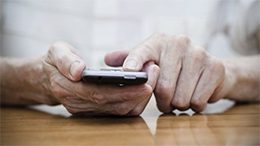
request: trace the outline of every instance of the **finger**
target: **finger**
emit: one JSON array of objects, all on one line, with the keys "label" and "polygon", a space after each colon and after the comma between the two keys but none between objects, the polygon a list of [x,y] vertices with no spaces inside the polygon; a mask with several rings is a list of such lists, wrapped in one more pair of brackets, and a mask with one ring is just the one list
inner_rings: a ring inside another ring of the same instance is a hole
[{"label": "finger", "polygon": [[149,61],[153,61],[157,64],[159,61],[161,49],[165,47],[162,45],[165,45],[166,37],[165,35],[153,35],[142,43],[130,51],[124,62],[123,67],[124,70],[131,70],[138,71],[142,69],[144,64]]},{"label": "finger", "polygon": [[115,67],[122,66],[124,61],[127,56],[129,52],[130,51],[124,50],[119,50],[121,51],[117,51],[111,52],[106,54],[105,59],[105,63],[110,66]]},{"label": "finger", "polygon": [[198,48],[190,49],[184,57],[183,62],[182,69],[180,74],[178,80],[175,93],[172,100],[172,106],[177,109],[182,110],[187,110],[190,106],[190,102],[192,95],[196,88],[197,83],[204,69],[204,65],[206,60],[207,55],[203,49],[204,48],[196,47]]},{"label": "finger", "polygon": [[209,99],[213,94],[217,87],[222,83],[224,78],[223,77],[225,73],[225,69],[222,63],[221,62],[214,59],[215,60],[210,60],[207,69],[206,67],[199,81],[191,100],[191,107],[194,111],[199,112],[201,112],[205,107]]},{"label": "finger", "polygon": [[75,53],[77,51],[73,47],[66,43],[60,42],[58,42],[51,46],[48,52],[48,61],[49,63],[57,68],[61,74],[65,76],[69,79],[73,81],[79,81],[81,78],[81,74],[84,68],[85,68],[85,64],[83,60]]},{"label": "finger", "polygon": [[[153,89],[154,89],[159,76],[160,71],[159,67],[152,62],[150,62],[145,65],[144,70],[145,71],[148,73],[148,79],[147,84],[149,84],[152,88]],[[146,98],[144,98],[144,100],[137,104],[134,109],[129,112],[128,115],[136,116],[141,114],[144,110],[146,106],[149,101],[151,96],[150,96]]]},{"label": "finger", "polygon": [[97,105],[94,104],[90,102],[86,101],[83,100],[77,97],[69,96],[70,97],[65,97],[62,103],[65,108],[69,110],[69,112],[73,113],[84,112],[88,112],[97,111]]},{"label": "finger", "polygon": [[[129,111],[134,108],[135,105],[132,103],[134,103],[133,101],[129,102],[115,103],[111,104],[111,103],[103,105],[102,106],[98,104],[84,101],[81,103],[75,103],[68,100],[67,102],[64,102],[64,105],[67,110],[72,114],[84,112],[85,113],[91,113],[95,115],[119,115],[123,116],[128,115]],[[140,98],[139,99],[140,101]]]},{"label": "finger", "polygon": [[170,37],[168,41],[168,47],[162,55],[160,61],[159,65],[160,67],[160,73],[159,77],[158,82],[155,89],[155,95],[158,109],[162,112],[167,113],[171,112],[173,108],[172,107],[171,102],[174,95],[175,90],[177,82],[181,69],[182,65],[182,61],[183,55],[186,51],[189,43],[187,39],[188,38],[182,38],[184,39],[180,41],[175,38],[176,37]]},{"label": "finger", "polygon": [[214,91],[214,92],[210,98],[209,97],[208,103],[212,103],[216,102],[225,96],[224,95],[225,91],[224,93],[223,90],[225,87],[224,86],[224,82],[226,81],[224,81],[221,83],[220,84]]},{"label": "finger", "polygon": [[147,85],[148,83],[152,88],[154,90],[160,73],[160,68],[155,64],[153,64],[155,63],[151,61],[147,63],[144,65],[143,71],[147,73],[148,77]]},{"label": "finger", "polygon": [[70,104],[63,104],[63,105],[67,110],[68,112],[72,114],[83,113],[83,112],[86,113],[92,112],[96,111],[95,107],[92,105],[88,103],[80,104],[74,104],[68,103]]},{"label": "finger", "polygon": [[[62,102],[62,103],[70,113],[88,112],[92,112],[98,114],[104,114],[121,115],[125,115],[136,116],[140,114],[142,112],[141,111],[138,113],[133,112],[132,114],[128,114],[136,105],[136,103],[140,103],[141,102],[145,99],[149,99],[149,98],[152,93],[153,92],[148,92],[150,93],[142,94],[137,94],[134,96],[133,96],[128,100],[121,100],[117,102],[108,103],[100,104],[100,102],[94,102],[86,100],[82,100],[81,98],[72,96],[73,97],[65,97]],[[122,97],[126,95],[123,94],[122,93],[120,98],[121,98],[125,99],[129,97]]]},{"label": "finger", "polygon": [[135,97],[144,97],[151,94],[152,93],[152,89],[150,85],[146,84],[131,86],[125,86],[121,87],[113,85],[106,85],[92,84],[80,82],[73,82],[62,76],[58,77],[60,78],[53,78],[53,82],[57,84],[61,88],[69,92],[70,96],[74,96],[79,97],[84,100],[99,104],[99,105],[103,105],[107,103],[113,103],[127,101],[132,100],[137,98]]},{"label": "finger", "polygon": [[149,96],[152,92],[152,88],[147,84],[142,84],[144,85],[128,86],[121,87],[109,85],[93,86],[91,86],[90,89],[89,93],[85,94],[81,91],[80,97],[81,97],[84,99],[86,97],[90,98],[91,101],[96,103],[102,105],[109,103],[127,102],[128,101],[133,100],[137,100],[137,97],[145,97]]},{"label": "finger", "polygon": [[62,102],[62,103],[70,113],[89,112],[93,112],[97,114],[106,114],[121,115],[125,115],[136,116],[140,114],[142,112],[138,113],[128,114],[136,105],[136,103],[140,103],[143,99],[149,99],[150,95],[153,93],[150,93],[149,97],[146,94],[145,96],[141,95],[137,95],[133,98],[131,100],[113,103],[111,103],[101,104],[85,100],[80,99],[82,98],[74,97],[65,97]]}]

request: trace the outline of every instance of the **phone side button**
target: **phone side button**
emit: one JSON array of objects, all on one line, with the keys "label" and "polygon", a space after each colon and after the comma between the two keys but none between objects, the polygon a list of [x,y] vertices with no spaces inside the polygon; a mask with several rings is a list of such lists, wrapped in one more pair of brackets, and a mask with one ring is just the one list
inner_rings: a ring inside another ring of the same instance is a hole
[{"label": "phone side button", "polygon": [[132,80],[136,79],[136,76],[132,75],[126,75],[125,74],[124,79],[132,79]]}]

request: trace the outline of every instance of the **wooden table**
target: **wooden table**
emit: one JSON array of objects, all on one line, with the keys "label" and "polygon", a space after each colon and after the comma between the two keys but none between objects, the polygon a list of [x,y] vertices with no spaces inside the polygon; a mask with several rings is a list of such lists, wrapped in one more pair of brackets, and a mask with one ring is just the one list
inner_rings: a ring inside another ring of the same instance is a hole
[{"label": "wooden table", "polygon": [[[43,110],[28,108],[19,108],[9,107],[1,108],[1,145],[31,145],[35,146],[44,145],[59,145],[63,146],[68,145],[72,146],[87,145],[100,145],[104,146],[117,145],[123,145],[140,146],[147,145],[151,146],[158,145],[235,145],[233,146],[242,145],[260,145],[260,104],[244,104],[236,105],[232,104],[223,111],[219,113],[209,114],[205,112],[202,114],[195,114],[190,111],[180,113],[179,111],[169,115],[161,115],[154,111],[155,108],[147,109],[145,113],[138,117],[124,118],[126,117],[77,117],[64,114],[59,110],[54,113],[47,113]],[[212,111],[212,109],[220,109],[224,107],[222,105],[213,107],[207,111]]]}]

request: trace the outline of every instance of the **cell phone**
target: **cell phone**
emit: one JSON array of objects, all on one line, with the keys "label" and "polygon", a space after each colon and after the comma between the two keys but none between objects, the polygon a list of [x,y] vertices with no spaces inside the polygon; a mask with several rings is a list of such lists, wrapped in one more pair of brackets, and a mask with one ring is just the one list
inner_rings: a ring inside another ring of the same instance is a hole
[{"label": "cell phone", "polygon": [[124,71],[120,69],[85,69],[82,74],[82,78],[83,82],[87,82],[99,84],[108,84],[127,85],[135,85],[142,84],[146,83],[148,79],[147,74],[146,72],[140,72]]}]

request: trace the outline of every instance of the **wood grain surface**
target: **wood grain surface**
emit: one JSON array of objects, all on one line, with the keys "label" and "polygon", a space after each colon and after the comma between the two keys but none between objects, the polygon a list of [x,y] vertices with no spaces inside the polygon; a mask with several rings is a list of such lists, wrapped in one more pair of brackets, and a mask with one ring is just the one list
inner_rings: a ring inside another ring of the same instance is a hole
[{"label": "wood grain surface", "polygon": [[[240,104],[238,105],[234,105],[225,112],[214,114],[193,114],[191,115],[186,113],[163,115],[158,116],[155,121],[151,120],[155,118],[149,117],[144,119],[142,116],[138,117],[100,117],[78,116],[71,116],[65,117],[60,115],[56,115],[29,108],[1,107],[1,145],[26,145],[30,146],[49,145],[75,146],[84,145],[100,145],[108,146],[112,145],[139,146],[147,145],[151,146],[160,145],[247,145],[260,145],[260,104]],[[153,133],[149,126],[150,122],[156,122],[155,130]],[[222,107],[214,107],[218,108]]]}]

